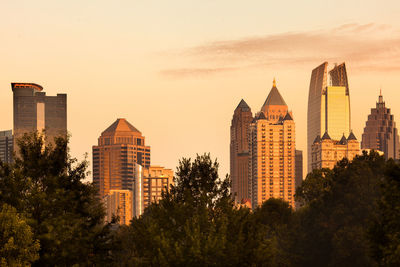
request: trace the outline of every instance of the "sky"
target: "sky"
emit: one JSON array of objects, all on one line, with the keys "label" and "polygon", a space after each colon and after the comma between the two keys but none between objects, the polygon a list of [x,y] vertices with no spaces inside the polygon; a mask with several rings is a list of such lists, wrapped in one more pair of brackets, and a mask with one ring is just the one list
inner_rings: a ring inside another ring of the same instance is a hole
[{"label": "sky", "polygon": [[12,129],[12,99],[11,82],[32,82],[42,85],[47,95],[68,94],[68,129],[71,135],[71,155],[82,160],[86,152],[91,162],[91,151],[101,133],[118,118],[125,118],[142,132],[151,148],[151,163],[175,170],[180,158],[208,152],[220,162],[220,176],[229,173],[230,124],[234,110],[242,98],[248,103],[254,113],[260,110],[272,86],[272,79],[276,78],[278,89],[293,113],[296,126],[296,148],[306,152],[306,128],[308,89],[312,69],[327,60],[330,64],[346,62],[350,91],[352,120],[351,126],[359,141],[369,112],[375,105],[380,89],[396,120],[400,120],[400,74],[400,1],[339,0],[333,1],[309,0],[302,1],[182,0],[112,1],[90,0],[48,1],[0,0],[0,130]]}]

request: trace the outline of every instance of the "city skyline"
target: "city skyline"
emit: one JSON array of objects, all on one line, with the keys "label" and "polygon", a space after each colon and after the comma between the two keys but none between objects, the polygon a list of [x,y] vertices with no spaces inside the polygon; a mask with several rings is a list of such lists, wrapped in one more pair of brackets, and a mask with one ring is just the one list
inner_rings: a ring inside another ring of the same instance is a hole
[{"label": "city skyline", "polygon": [[[144,132],[153,147],[152,158],[153,163],[174,168],[181,157],[194,157],[195,153],[209,152],[220,161],[222,175],[229,172],[229,126],[232,112],[242,98],[257,111],[262,105],[272,78],[276,76],[280,86],[286,90],[285,99],[291,106],[298,126],[306,124],[306,108],[310,71],[318,64],[326,60],[332,63],[346,62],[351,91],[352,127],[355,135],[360,139],[364,124],[380,88],[395,117],[400,113],[395,104],[400,99],[396,90],[400,80],[396,71],[400,70],[396,59],[399,53],[394,47],[399,44],[399,21],[396,16],[400,8],[399,3],[393,1],[381,6],[366,0],[361,7],[355,3],[346,3],[346,10],[339,9],[340,4],[326,3],[324,7],[332,12],[314,12],[323,5],[316,1],[308,5],[293,2],[293,11],[302,7],[304,15],[285,9],[283,3],[259,4],[253,6],[229,2],[231,9],[224,9],[224,18],[219,14],[228,2],[189,5],[178,1],[170,7],[162,3],[158,10],[149,4],[134,4],[108,5],[100,1],[94,5],[71,1],[69,6],[47,1],[17,3],[6,1],[1,3],[2,43],[0,70],[0,111],[3,115],[0,121],[0,130],[12,129],[12,95],[8,86],[13,81],[34,82],[41,84],[50,96],[60,92],[68,94],[68,129],[72,135],[71,142],[71,154],[82,159],[85,152],[91,153],[91,144],[95,143],[99,132],[114,121],[116,117],[125,117]],[[297,130],[297,148],[306,153],[306,131]],[[209,16],[208,22],[202,19],[205,13]],[[184,26],[181,20],[185,18],[189,21]],[[312,13],[312,19],[303,19]],[[282,20],[286,15],[292,20]],[[170,121],[164,118],[179,118]]]}]

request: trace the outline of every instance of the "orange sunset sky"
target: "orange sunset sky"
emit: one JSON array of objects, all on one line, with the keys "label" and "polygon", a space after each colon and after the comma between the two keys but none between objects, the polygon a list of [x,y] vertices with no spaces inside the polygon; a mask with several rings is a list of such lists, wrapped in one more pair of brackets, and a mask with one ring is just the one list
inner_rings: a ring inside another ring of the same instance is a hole
[{"label": "orange sunset sky", "polygon": [[175,169],[180,157],[193,157],[197,153],[209,152],[219,160],[221,176],[229,172],[230,123],[234,110],[242,98],[251,106],[253,113],[259,111],[269,92],[274,76],[280,92],[293,113],[296,124],[296,147],[306,155],[306,127],[308,88],[312,69],[327,60],[330,64],[346,62],[349,81],[352,119],[351,127],[359,140],[370,108],[374,107],[381,87],[387,107],[391,107],[396,121],[400,124],[400,1],[323,1],[319,0],[295,1],[187,0],[107,1],[93,0],[43,1],[1,0],[0,6],[0,130],[12,129],[12,99],[11,82],[33,82],[42,85],[47,94],[68,93],[68,129],[71,134],[71,155],[81,160],[87,151],[91,162],[91,147],[96,144],[100,133],[118,118],[125,118],[142,132],[151,148],[151,163]]}]

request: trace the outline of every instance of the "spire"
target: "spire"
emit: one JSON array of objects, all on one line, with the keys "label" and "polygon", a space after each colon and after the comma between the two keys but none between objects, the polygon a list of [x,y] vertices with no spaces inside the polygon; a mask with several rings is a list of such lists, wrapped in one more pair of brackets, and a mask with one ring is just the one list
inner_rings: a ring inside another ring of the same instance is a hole
[{"label": "spire", "polygon": [[263,106],[263,107],[271,105],[280,105],[287,106],[283,98],[279,92],[276,86],[276,82],[274,78],[273,85],[273,87],[272,87],[270,92]]},{"label": "spire", "polygon": [[343,132],[343,135],[340,141],[338,142],[342,145],[346,145],[347,144],[347,140]]},{"label": "spire", "polygon": [[289,112],[288,111],[283,120],[293,120],[293,119]]},{"label": "spire", "polygon": [[242,99],[241,100],[236,109],[240,109],[239,108],[246,111],[249,110],[250,110],[250,108],[246,102]]},{"label": "spire", "polygon": [[347,139],[348,141],[353,140],[357,140],[357,139],[353,133],[352,131],[351,131],[348,138]]},{"label": "spire", "polygon": [[328,133],[329,132],[325,132],[323,136],[322,135],[322,140],[331,140],[331,138]]}]

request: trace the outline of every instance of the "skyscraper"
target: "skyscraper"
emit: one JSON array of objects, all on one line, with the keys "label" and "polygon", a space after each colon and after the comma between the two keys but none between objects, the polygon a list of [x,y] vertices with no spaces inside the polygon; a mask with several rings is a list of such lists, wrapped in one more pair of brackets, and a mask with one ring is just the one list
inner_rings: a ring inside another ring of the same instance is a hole
[{"label": "skyscraper", "polygon": [[12,163],[13,149],[13,141],[12,130],[9,130],[5,131],[0,131],[0,161],[7,163]]},{"label": "skyscraper", "polygon": [[294,209],[295,205],[294,197],[295,191],[295,124],[286,104],[276,87],[275,80],[273,86],[261,110],[255,117],[249,128],[249,148],[250,152],[249,171],[249,178],[251,202],[253,209],[260,205],[269,198],[278,198],[287,201]]},{"label": "skyscraper", "polygon": [[57,96],[46,96],[42,86],[32,83],[12,83],[11,85],[13,93],[13,106],[14,124],[13,128],[14,140],[14,148],[17,152],[16,140],[26,133],[37,131],[41,132],[45,129],[46,142],[52,143],[54,141],[54,137],[66,137],[67,133],[67,94],[57,94]]},{"label": "skyscraper", "polygon": [[[350,114],[350,103],[349,88],[345,63],[335,66],[329,73],[329,77],[327,72],[328,64],[329,63],[325,62],[312,71],[309,90],[307,122],[307,137],[308,171],[310,172],[312,168],[311,166],[312,158],[311,156],[312,146],[316,137],[321,136],[326,132],[335,140],[340,140],[343,134],[349,136],[351,127]],[[328,77],[330,82],[328,85]]]},{"label": "skyscraper", "polygon": [[125,119],[117,119],[113,124],[104,131],[98,139],[98,145],[93,147],[93,183],[98,188],[101,198],[110,193],[110,190],[133,190],[133,184],[136,171],[134,162],[144,167],[150,167],[150,147],[145,145],[145,137],[133,126]]},{"label": "skyscraper", "polygon": [[232,181],[232,194],[236,201],[236,203],[249,198],[248,177],[248,163],[249,159],[248,136],[248,128],[253,118],[251,110],[247,103],[242,99],[236,109],[235,109],[231,124],[230,161],[230,173]]},{"label": "skyscraper", "polygon": [[152,202],[158,202],[162,197],[162,192],[169,189],[173,182],[173,171],[160,166],[151,166],[148,168],[144,168],[142,173],[135,178],[134,189],[134,216],[138,217],[143,213],[144,209],[148,207]]},{"label": "skyscraper", "polygon": [[386,159],[392,158],[395,159],[400,159],[400,150],[398,130],[397,130],[395,121],[394,120],[394,116],[391,112],[390,108],[386,108],[383,98],[382,93],[379,96],[378,102],[376,102],[376,108],[372,108],[365,127],[362,136],[361,149],[371,149],[378,150],[383,152]]}]

